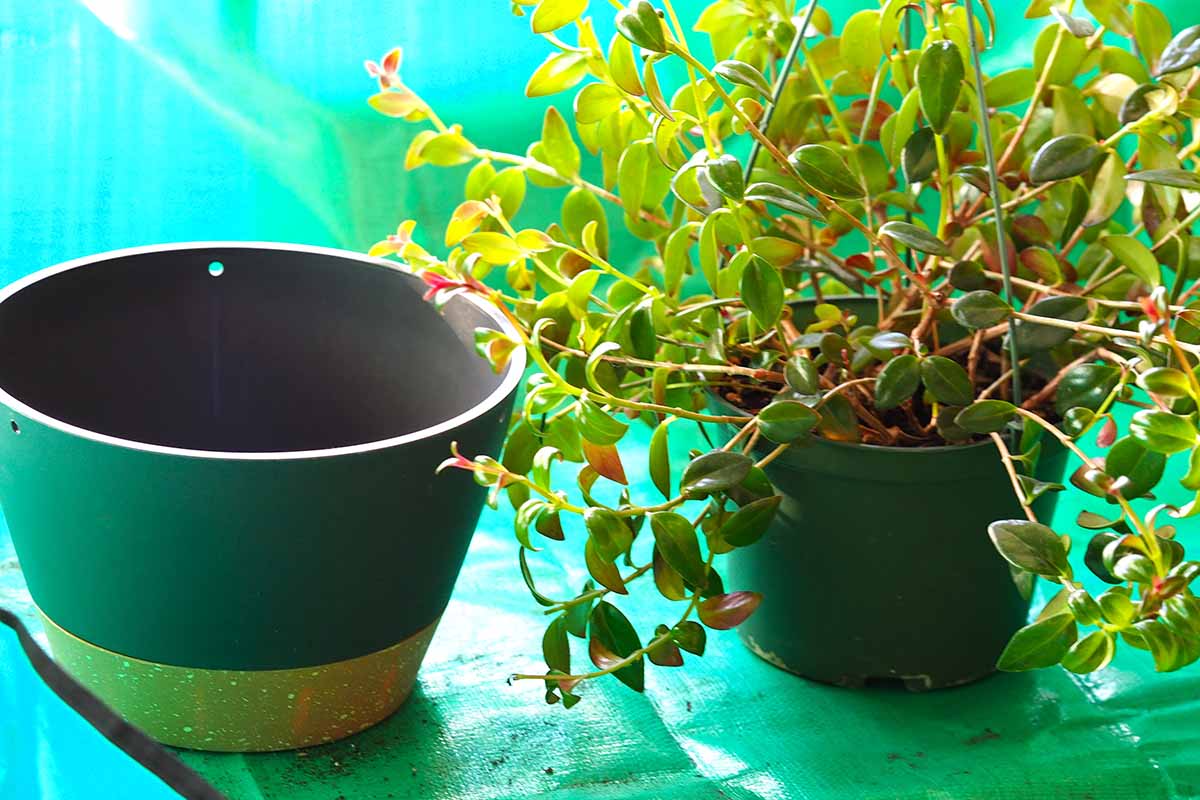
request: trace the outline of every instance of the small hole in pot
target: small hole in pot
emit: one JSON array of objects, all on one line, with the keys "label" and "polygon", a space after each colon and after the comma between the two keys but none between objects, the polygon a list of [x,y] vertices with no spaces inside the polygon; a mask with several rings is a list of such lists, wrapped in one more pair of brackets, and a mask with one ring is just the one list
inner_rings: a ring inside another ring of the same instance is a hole
[{"label": "small hole in pot", "polygon": [[211,276],[216,277],[222,275],[225,269],[223,263],[219,261],[213,261],[208,266],[208,271]]},{"label": "small hole in pot", "polygon": [[10,420],[10,427],[14,434],[20,434],[21,430],[19,425],[16,420]]}]

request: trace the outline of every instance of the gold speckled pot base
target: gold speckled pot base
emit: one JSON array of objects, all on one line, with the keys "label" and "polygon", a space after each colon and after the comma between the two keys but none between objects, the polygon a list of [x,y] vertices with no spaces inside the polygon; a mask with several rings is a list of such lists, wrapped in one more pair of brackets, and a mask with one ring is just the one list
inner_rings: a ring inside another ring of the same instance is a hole
[{"label": "gold speckled pot base", "polygon": [[241,752],[295,749],[332,741],[357,733],[391,715],[410,694],[422,659],[433,636],[438,620],[405,640],[383,650],[349,660],[304,668],[276,670],[233,670],[199,669],[153,663],[111,652],[74,636],[41,614],[54,657],[72,675],[129,721],[166,745],[200,750]]}]

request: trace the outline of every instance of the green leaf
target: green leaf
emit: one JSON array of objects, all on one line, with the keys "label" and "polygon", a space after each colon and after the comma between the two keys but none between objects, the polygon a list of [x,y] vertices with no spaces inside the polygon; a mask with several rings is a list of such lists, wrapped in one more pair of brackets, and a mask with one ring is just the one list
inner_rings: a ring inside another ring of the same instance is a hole
[{"label": "green leaf", "polygon": [[[1097,600],[1107,621],[1114,625],[1123,626],[1129,625],[1138,615],[1137,609],[1129,597],[1128,590],[1124,587],[1117,587],[1102,594]],[[1113,583],[1120,583],[1119,579],[1114,578]]]},{"label": "green leaf", "polygon": [[566,674],[570,674],[570,651],[567,633],[565,615],[558,615],[548,626],[543,636],[542,645],[543,656],[548,667]]},{"label": "green leaf", "polygon": [[1077,624],[1071,613],[1061,613],[1039,621],[1020,629],[1002,652],[996,667],[1003,671],[1021,671],[1047,667],[1059,663],[1068,653],[1077,636]]},{"label": "green leaf", "polygon": [[1156,69],[1162,53],[1172,38],[1171,24],[1164,13],[1157,7],[1148,2],[1136,2],[1133,7],[1132,16],[1134,35],[1138,53],[1147,61],[1152,70]]},{"label": "green leaf", "polygon": [[698,656],[703,656],[705,649],[707,634],[704,628],[698,623],[692,620],[687,620],[676,625],[671,631],[672,640],[684,650]]},{"label": "green leaf", "polygon": [[1137,381],[1140,386],[1147,391],[1164,397],[1177,398],[1188,397],[1191,393],[1191,387],[1187,375],[1179,369],[1165,367],[1154,367],[1140,374]]},{"label": "green leaf", "polygon": [[525,95],[530,98],[551,95],[572,87],[581,81],[587,71],[585,56],[581,53],[570,51],[553,53],[533,72],[525,88]]},{"label": "green leaf", "polygon": [[[621,611],[607,601],[599,601],[594,608],[589,619],[591,634],[589,650],[594,664],[601,669],[606,669],[616,661],[630,656],[641,647],[640,641],[633,627]],[[644,691],[644,661],[640,656],[630,664],[613,673],[621,682],[638,692]],[[618,658],[610,660],[611,655]]]},{"label": "green leaf", "polygon": [[1097,630],[1076,642],[1062,659],[1062,667],[1076,674],[1086,674],[1103,668],[1111,661],[1115,652],[1115,642],[1112,635],[1104,631]]},{"label": "green leaf", "polygon": [[945,131],[958,99],[965,73],[964,61],[957,45],[948,40],[939,40],[927,44],[917,64],[916,81],[920,94],[921,111],[935,132],[941,133]]},{"label": "green leaf", "polygon": [[1102,237],[1100,241],[1113,255],[1116,259],[1141,280],[1152,287],[1156,287],[1162,284],[1161,274],[1157,260],[1150,249],[1132,236],[1124,235],[1108,235]]},{"label": "green leaf", "polygon": [[746,86],[753,89],[763,96],[769,98],[772,94],[771,88],[766,79],[758,69],[751,65],[741,61],[733,60],[725,60],[716,64],[711,71],[715,74],[735,84]]},{"label": "green leaf", "polygon": [[1012,404],[1002,400],[986,399],[975,402],[957,414],[954,421],[956,425],[975,434],[985,434],[1004,430],[1007,426],[1016,416],[1016,407]]},{"label": "green leaf", "polygon": [[613,562],[632,545],[633,533],[623,519],[614,512],[605,508],[590,507],[585,510],[584,516],[585,526],[591,540],[595,543],[596,553],[600,558],[608,562]]},{"label": "green leaf", "polygon": [[461,244],[469,252],[479,254],[482,259],[488,263],[500,265],[510,263],[525,256],[525,250],[511,238],[504,233],[484,231],[471,234],[465,237]]},{"label": "green leaf", "polygon": [[989,280],[985,274],[983,265],[976,261],[964,260],[956,263],[951,269],[948,276],[949,281],[954,288],[964,291],[975,291],[980,290],[988,286]]},{"label": "green leaf", "polygon": [[622,594],[629,594],[624,581],[614,561],[606,560],[599,556],[595,540],[589,536],[584,545],[585,562],[589,575],[601,585],[615,593]]},{"label": "green leaf", "polygon": [[1164,49],[1159,59],[1155,75],[1162,75],[1183,70],[1200,64],[1200,24],[1183,30],[1174,36]]},{"label": "green leaf", "polygon": [[896,331],[882,331],[871,336],[866,345],[875,350],[882,351],[890,355],[890,351],[912,348],[912,342],[910,338],[904,334]]},{"label": "green leaf", "polygon": [[752,502],[742,507],[726,520],[720,530],[720,537],[729,544],[737,547],[748,546],[758,541],[766,532],[775,516],[782,499],[781,495],[773,495]]},{"label": "green leaf", "polygon": [[692,498],[701,497],[727,490],[740,484],[748,475],[753,464],[753,459],[740,453],[715,450],[696,457],[687,465],[681,478],[680,491],[685,495]]},{"label": "green leaf", "polygon": [[671,499],[670,468],[668,444],[668,425],[660,423],[655,429],[651,437],[649,448],[649,470],[652,481],[665,498]]},{"label": "green leaf", "polygon": [[519,561],[520,569],[523,579],[535,602],[544,607],[556,606],[556,602],[546,597],[537,590],[528,562],[526,554],[526,548],[522,547],[519,550]]},{"label": "green leaf", "polygon": [[857,11],[845,22],[839,41],[839,53],[842,60],[850,67],[862,73],[875,72],[884,56],[880,35],[881,21],[881,11],[877,9]]},{"label": "green leaf", "polygon": [[1143,496],[1152,490],[1162,478],[1166,463],[1166,456],[1148,449],[1135,437],[1127,436],[1115,441],[1105,456],[1105,473],[1114,478],[1124,478],[1129,482],[1119,490],[1123,498],[1132,499]]},{"label": "green leaf", "polygon": [[699,604],[697,608],[699,618],[703,624],[713,629],[724,630],[733,628],[740,624],[756,610],[763,596],[756,592],[739,591],[710,597]]},{"label": "green leaf", "polygon": [[1001,108],[1026,102],[1031,98],[1036,84],[1036,74],[1032,68],[1023,67],[1001,73],[985,81],[985,93],[989,105],[994,108]]},{"label": "green leaf", "polygon": [[954,319],[966,328],[974,330],[990,327],[1006,320],[1012,312],[1012,307],[996,293],[980,289],[969,293],[957,299],[951,308],[951,313]]},{"label": "green leaf", "polygon": [[942,256],[950,256],[949,247],[942,241],[926,230],[910,223],[899,221],[891,221],[882,225],[879,229],[879,235],[889,237],[914,250],[924,253]]},{"label": "green leaf", "polygon": [[1096,412],[1118,383],[1121,372],[1117,367],[1105,364],[1083,364],[1068,370],[1060,383],[1056,398],[1056,411],[1063,416],[1072,408],[1082,407]]},{"label": "green leaf", "polygon": [[652,5],[646,0],[631,0],[630,4],[616,14],[616,26],[619,33],[635,45],[656,52],[666,52],[666,40],[662,22]]},{"label": "green leaf", "polygon": [[642,303],[635,309],[630,319],[629,328],[630,338],[635,356],[642,359],[649,360],[654,359],[658,345],[651,310],[649,303]]},{"label": "green leaf", "polygon": [[610,74],[614,82],[623,90],[634,96],[640,96],[644,94],[644,89],[639,74],[638,63],[628,39],[618,33],[611,40],[609,50],[608,64]]},{"label": "green leaf", "polygon": [[754,255],[749,260],[742,275],[740,286],[740,293],[744,303],[760,326],[764,329],[770,329],[776,324],[782,312],[784,303],[784,284],[779,272],[760,256]]},{"label": "green leaf", "polygon": [[988,528],[988,534],[999,553],[1010,563],[1019,568],[1051,579],[1070,578],[1072,574],[1062,540],[1047,526],[1027,520],[1004,520],[991,523]]},{"label": "green leaf", "polygon": [[1130,554],[1121,557],[1114,563],[1112,571],[1114,575],[1124,581],[1145,584],[1151,584],[1155,577],[1155,565],[1148,557],[1138,554]]},{"label": "green leaf", "polygon": [[808,144],[798,148],[788,157],[804,182],[820,193],[840,199],[859,199],[863,197],[864,190],[859,180],[850,170],[840,156],[831,148],[817,144]]},{"label": "green leaf", "polygon": [[623,99],[619,90],[609,84],[597,83],[591,83],[584,87],[575,97],[574,108],[577,123],[581,125],[595,123],[619,111]]},{"label": "green leaf", "polygon": [[664,287],[667,293],[673,296],[678,294],[681,285],[685,274],[691,270],[691,261],[689,255],[689,251],[692,245],[692,239],[700,227],[699,223],[691,222],[677,227],[668,237],[663,252],[664,276]]},{"label": "green leaf", "polygon": [[816,395],[820,389],[819,372],[815,363],[808,357],[798,354],[791,357],[785,366],[785,380],[792,389],[801,394],[808,395]]},{"label": "green leaf", "polygon": [[798,401],[786,400],[778,400],[771,403],[759,412],[758,417],[759,429],[764,437],[778,444],[789,443],[807,435],[819,422],[821,418],[819,414],[807,405]]},{"label": "green leaf", "polygon": [[1134,414],[1129,425],[1130,434],[1151,451],[1168,455],[1196,447],[1197,443],[1197,433],[1193,423],[1186,418],[1168,412],[1155,409],[1143,409]]},{"label": "green leaf", "polygon": [[711,183],[722,195],[735,201],[742,201],[745,189],[741,165],[735,156],[728,154],[724,154],[716,158],[710,159],[706,162],[707,173]]},{"label": "green leaf", "polygon": [[770,203],[788,211],[819,221],[825,221],[826,217],[816,206],[800,195],[784,187],[769,183],[752,183],[745,189],[744,200]]},{"label": "green leaf", "polygon": [[1080,588],[1069,591],[1067,605],[1078,622],[1089,625],[1099,624],[1103,618],[1102,610],[1099,605],[1086,589]]},{"label": "green leaf", "polygon": [[[538,34],[549,33],[575,21],[587,7],[587,0],[541,0],[531,17],[531,25],[533,33]],[[569,669],[562,670],[569,673]]]},{"label": "green leaf", "polygon": [[594,444],[602,446],[614,444],[620,440],[628,429],[628,425],[619,421],[589,400],[581,399],[578,403],[580,413],[578,419],[583,437]]},{"label": "green leaf", "polygon": [[929,179],[937,169],[937,162],[935,140],[935,133],[931,128],[921,127],[909,138],[902,151],[902,163],[905,179],[910,184],[923,182]]},{"label": "green leaf", "polygon": [[650,524],[657,548],[665,561],[689,583],[695,586],[705,585],[707,579],[704,560],[700,552],[697,533],[688,519],[679,514],[671,512],[659,512],[650,515]]},{"label": "green leaf", "polygon": [[543,151],[548,164],[564,177],[571,177],[577,175],[580,165],[580,153],[562,116],[555,107],[551,106],[546,109],[543,123],[542,140]]},{"label": "green leaf", "polygon": [[457,129],[457,125],[450,130],[440,133],[427,141],[422,147],[419,154],[420,158],[434,165],[446,167],[464,164],[471,160],[475,157],[475,148]]},{"label": "green leaf", "polygon": [[652,562],[653,574],[655,585],[661,595],[669,600],[675,601],[687,599],[688,595],[682,576],[667,564],[659,550],[656,546],[653,550]]},{"label": "green leaf", "polygon": [[1083,134],[1066,134],[1054,138],[1045,143],[1034,156],[1030,169],[1030,179],[1037,184],[1064,179],[1083,174],[1092,168],[1104,152],[1098,147],[1094,138]]},{"label": "green leaf", "polygon": [[[1045,325],[1022,319],[1015,327],[1012,334],[1015,338],[1018,351],[1024,354],[1051,349],[1068,340],[1074,335],[1075,331],[1071,328]],[[1087,318],[1089,311],[1087,302],[1084,298],[1075,296],[1053,296],[1039,301],[1027,309],[1027,313],[1031,315],[1075,322],[1080,322]]]},{"label": "green leaf", "polygon": [[920,367],[922,381],[930,393],[941,403],[953,406],[965,406],[970,404],[974,398],[973,388],[966,370],[956,362],[943,356],[931,356],[922,360]]},{"label": "green leaf", "polygon": [[1194,172],[1180,168],[1167,168],[1146,170],[1129,174],[1124,178],[1128,181],[1139,181],[1158,185],[1178,188],[1193,191],[1200,191],[1200,176]]},{"label": "green leaf", "polygon": [[901,355],[888,361],[879,374],[875,386],[875,405],[881,411],[897,407],[912,396],[919,386],[921,369],[919,359],[914,355]]},{"label": "green leaf", "polygon": [[1110,152],[1105,158],[1090,188],[1091,197],[1088,209],[1082,222],[1083,227],[1093,227],[1108,221],[1117,211],[1125,198],[1125,168],[1123,158],[1115,152]]}]

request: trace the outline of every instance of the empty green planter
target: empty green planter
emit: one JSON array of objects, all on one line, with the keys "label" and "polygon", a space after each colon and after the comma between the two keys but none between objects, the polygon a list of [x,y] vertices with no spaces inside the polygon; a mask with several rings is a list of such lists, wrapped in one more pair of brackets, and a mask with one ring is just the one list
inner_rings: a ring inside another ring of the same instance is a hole
[{"label": "empty green planter", "polygon": [[342,251],[277,244],[197,243],[117,251],[41,270],[0,292],[0,400],[8,411],[0,441],[0,495],[19,558],[58,660],[127,718],[168,744],[211,750],[269,750],[304,746],[347,736],[389,715],[406,697],[452,589],[484,501],[484,490],[464,471],[434,476],[455,440],[469,453],[498,451],[524,362],[520,351],[500,376],[472,352],[475,327],[511,330],[496,312],[467,295],[453,298],[440,312],[422,298],[422,283],[382,261]]}]

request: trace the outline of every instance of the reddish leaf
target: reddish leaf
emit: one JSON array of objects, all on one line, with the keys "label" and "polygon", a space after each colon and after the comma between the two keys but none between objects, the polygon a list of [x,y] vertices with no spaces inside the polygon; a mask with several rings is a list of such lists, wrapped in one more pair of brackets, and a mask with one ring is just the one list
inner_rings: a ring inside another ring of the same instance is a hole
[{"label": "reddish leaf", "polygon": [[587,462],[598,474],[622,485],[628,485],[628,483],[618,451],[615,445],[597,445],[585,439],[581,443],[584,455]]},{"label": "reddish leaf", "polygon": [[599,639],[593,636],[590,640],[588,649],[590,658],[595,666],[600,669],[607,669],[623,659],[612,652],[599,641]]},{"label": "reddish leaf", "polygon": [[1101,429],[1097,435],[1097,445],[1106,448],[1112,445],[1116,438],[1118,430],[1114,418],[1110,416],[1106,420]]},{"label": "reddish leaf", "polygon": [[[668,638],[651,648],[647,654],[650,661],[659,667],[675,667],[682,666],[684,662],[681,652],[674,642]],[[655,632],[656,638],[670,632],[666,625],[659,625]]]},{"label": "reddish leaf", "polygon": [[761,593],[753,592],[739,591],[711,597],[701,602],[698,607],[699,619],[708,627],[721,630],[731,629],[745,621],[757,608],[762,598]]}]

